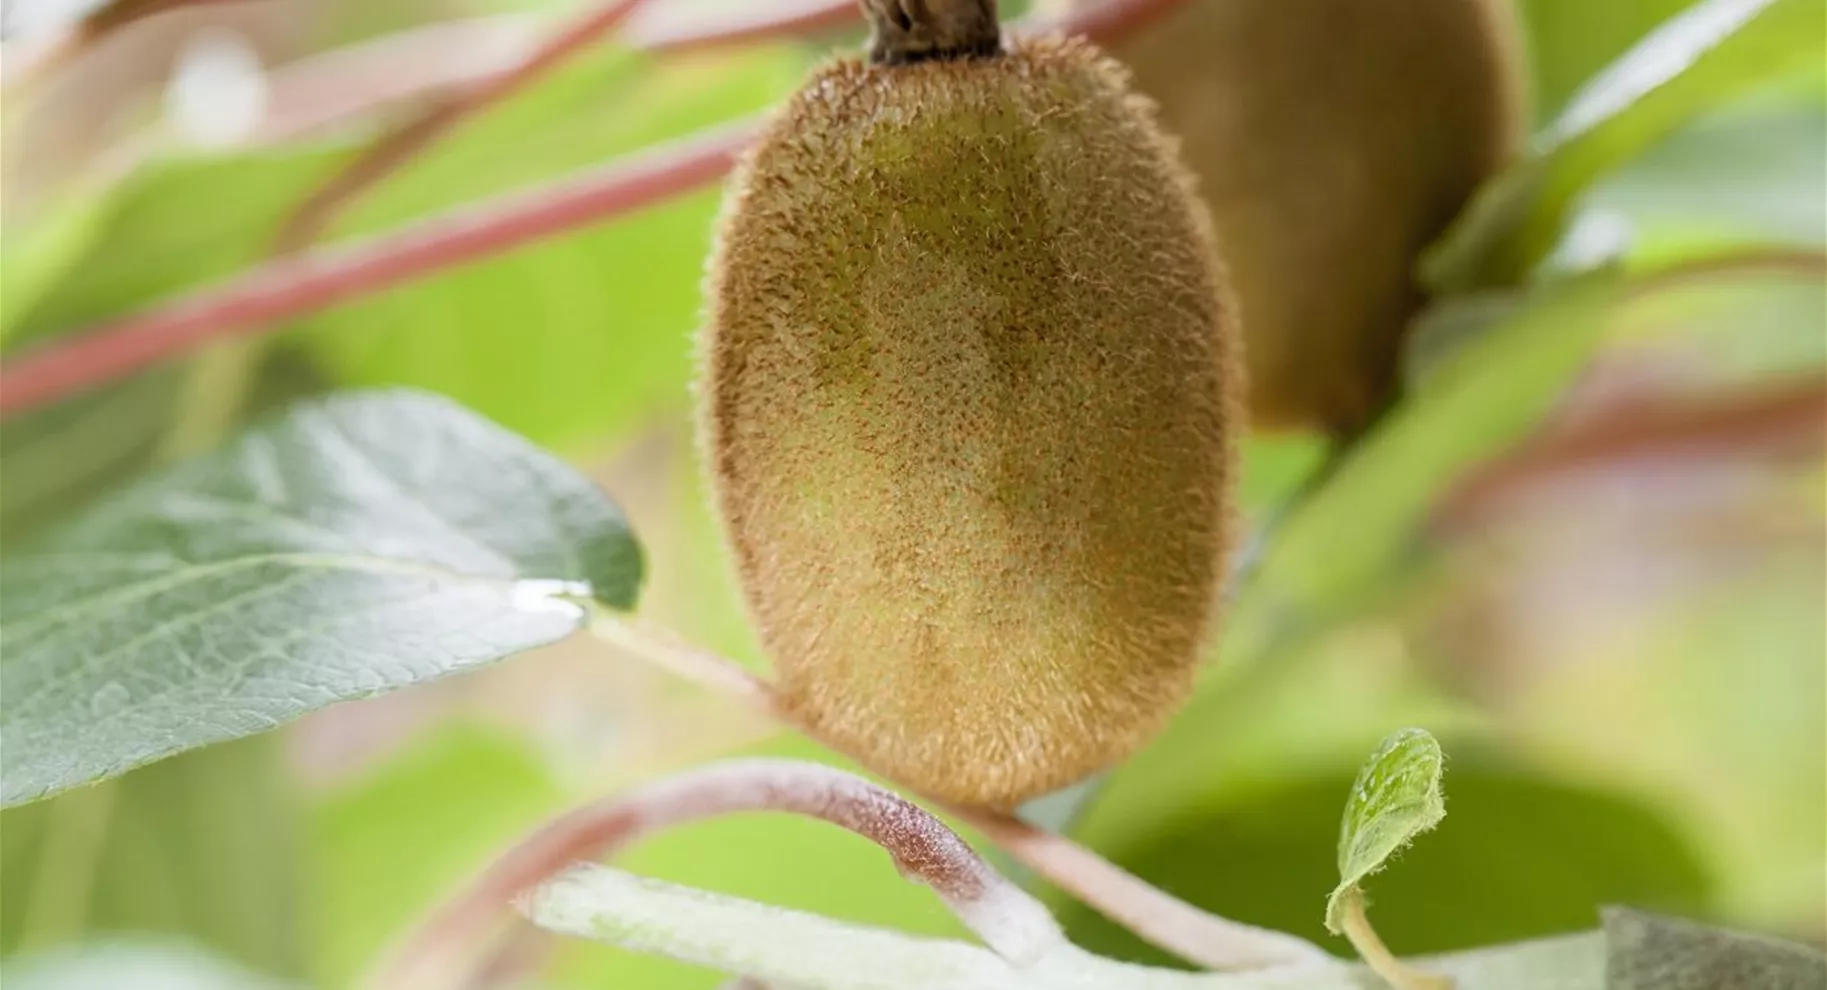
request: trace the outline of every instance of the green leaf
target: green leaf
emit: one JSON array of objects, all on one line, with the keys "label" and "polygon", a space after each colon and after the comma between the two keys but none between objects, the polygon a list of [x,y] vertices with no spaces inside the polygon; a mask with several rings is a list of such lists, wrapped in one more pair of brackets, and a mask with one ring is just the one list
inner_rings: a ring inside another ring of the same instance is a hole
[{"label": "green leaf", "polygon": [[181,937],[227,958],[275,975],[300,976],[311,952],[303,923],[300,810],[285,768],[280,737],[269,735],[183,754],[135,774],[0,813],[0,902],[0,953],[8,954],[108,933]]},{"label": "green leaf", "polygon": [[1596,179],[1688,122],[1757,86],[1821,61],[1820,37],[1827,33],[1827,10],[1816,0],[1703,0],[1655,31],[1584,88],[1538,140],[1535,152],[1482,190],[1464,216],[1423,261],[1424,278],[1435,290],[1454,291],[1521,280],[1557,241],[1572,204]]},{"label": "green leaf", "polygon": [[1534,109],[1538,121],[1552,120],[1582,85],[1661,23],[1690,6],[1695,0],[1611,0],[1599,6],[1588,0],[1520,0],[1518,6],[1526,28]]},{"label": "green leaf", "polygon": [[189,946],[146,939],[119,940],[61,947],[7,962],[0,970],[0,980],[10,990],[99,990],[130,987],[136,990],[283,990],[290,985],[248,971]]},{"label": "green leaf", "polygon": [[1326,485],[1291,512],[1230,612],[1213,683],[1283,652],[1397,589],[1402,566],[1415,551],[1427,519],[1458,478],[1524,440],[1548,418],[1594,357],[1625,333],[1715,331],[1732,342],[1710,360],[1719,366],[1748,360],[1742,336],[1788,340],[1790,351],[1818,349],[1820,335],[1794,315],[1812,312],[1788,300],[1822,298],[1815,280],[1805,272],[1786,274],[1736,267],[1735,256],[1727,253],[1673,279],[1662,269],[1629,276],[1600,272],[1533,290],[1504,305],[1512,315],[1481,324],[1452,345],[1431,333],[1429,343],[1441,351],[1407,399],[1358,444]]},{"label": "green leaf", "polygon": [[179,751],[267,730],[324,705],[392,690],[560,639],[580,626],[585,609],[571,598],[585,594],[618,609],[632,605],[641,575],[640,552],[619,512],[586,479],[495,426],[440,398],[405,392],[348,395],[304,405],[218,452],[145,481],[81,516],[43,546],[0,563],[0,631],[8,645],[0,664],[0,746],[4,751],[4,804],[15,804],[116,774]]},{"label": "green leaf", "polygon": [[[1346,635],[1324,656],[1286,656],[1259,669],[1259,677],[1197,702],[1162,739],[1113,775],[1107,791],[1071,834],[1139,877],[1217,914],[1326,943],[1328,936],[1316,904],[1336,883],[1341,796],[1351,792],[1358,766],[1392,720],[1460,727],[1440,736],[1453,751],[1452,828],[1438,830],[1403,854],[1401,868],[1384,872],[1375,883],[1378,931],[1405,952],[1443,952],[1581,929],[1592,924],[1594,904],[1616,902],[1681,913],[1714,910],[1721,878],[1688,828],[1664,803],[1593,789],[1577,771],[1554,772],[1494,748],[1488,733],[1437,702],[1430,703],[1392,675],[1390,657],[1377,653],[1375,633]],[[1076,942],[1092,950],[1130,960],[1167,965],[1171,959],[1068,897],[1049,899]]]},{"label": "green leaf", "polygon": [[1420,835],[1436,827],[1445,815],[1443,790],[1444,754],[1437,740],[1424,729],[1406,728],[1387,737],[1360,770],[1346,803],[1337,847],[1340,887],[1355,885],[1384,867],[1389,859]]},{"label": "green leaf", "polygon": [[1608,945],[1607,990],[1719,990],[1724,987],[1763,990],[1816,990],[1827,985],[1827,957],[1820,950],[1771,938],[1733,933],[1625,909],[1614,908],[1604,911],[1604,931]]},{"label": "green leaf", "polygon": [[1349,891],[1359,887],[1365,878],[1384,867],[1389,859],[1423,833],[1431,830],[1446,816],[1441,783],[1445,757],[1438,742],[1425,730],[1410,728],[1389,735],[1360,771],[1347,800],[1338,842],[1339,883],[1327,900],[1327,927],[1336,935],[1343,930],[1340,914],[1341,898]]}]

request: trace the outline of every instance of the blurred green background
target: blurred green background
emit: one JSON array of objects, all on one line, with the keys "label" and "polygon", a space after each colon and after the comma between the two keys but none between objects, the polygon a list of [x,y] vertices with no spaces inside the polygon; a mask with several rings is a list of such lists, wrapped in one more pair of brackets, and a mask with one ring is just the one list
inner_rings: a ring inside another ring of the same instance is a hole
[{"label": "blurred green background", "polygon": [[[1234,917],[1320,939],[1340,804],[1362,755],[1396,725],[1427,725],[1449,752],[1449,822],[1373,885],[1379,929],[1403,953],[1452,948],[1592,926],[1597,903],[1626,903],[1821,942],[1827,917],[1827,525],[1820,416],[1721,431],[1706,413],[1818,387],[1827,368],[1827,293],[1820,282],[1717,267],[1686,279],[1657,278],[1662,265],[1755,250],[1827,247],[1827,55],[1704,105],[1644,148],[1627,147],[1584,185],[1550,262],[1526,285],[1450,299],[1424,317],[1410,359],[1413,395],[1282,527],[1240,595],[1198,696],[1163,737],[1059,820],[1094,848],[1178,895]],[[332,708],[272,735],[180,757],[110,783],[0,815],[0,952],[8,955],[117,932],[184,935],[256,970],[326,988],[345,985],[400,930],[511,838],[571,803],[720,755],[755,752],[837,759],[598,645],[577,641],[399,695]],[[226,346],[0,426],[0,524],[8,547],[146,469],[212,444],[247,419],[302,395],[354,385],[411,384],[445,393],[585,467],[627,508],[652,563],[642,612],[707,645],[759,666],[701,490],[690,432],[691,341],[717,189],[707,190],[310,316],[274,335]],[[272,0],[188,10],[135,25],[6,111],[1,337],[7,353],[256,263],[287,210],[376,133],[446,86],[388,98],[386,83],[511,62],[570,8],[541,0]],[[607,44],[476,119],[355,204],[332,236],[369,234],[769,107],[843,35],[660,58]],[[797,819],[747,816],[685,828],[645,843],[621,861],[637,872],[914,932],[957,933],[944,908],[864,841]],[[1685,4],[1679,0],[1524,0],[1536,118],[1545,126],[1588,80]],[[201,45],[229,39],[269,66],[262,123],[229,147],[209,146],[169,82]],[[710,989],[721,977],[670,962],[565,944],[540,986]],[[1320,461],[1318,441],[1282,438],[1248,446],[1247,512],[1262,522]],[[1109,954],[1160,958],[1083,909],[1054,900],[1078,938]],[[1557,440],[1598,424],[1642,425],[1653,440],[1557,458]],[[404,44],[361,74],[334,60]]]}]

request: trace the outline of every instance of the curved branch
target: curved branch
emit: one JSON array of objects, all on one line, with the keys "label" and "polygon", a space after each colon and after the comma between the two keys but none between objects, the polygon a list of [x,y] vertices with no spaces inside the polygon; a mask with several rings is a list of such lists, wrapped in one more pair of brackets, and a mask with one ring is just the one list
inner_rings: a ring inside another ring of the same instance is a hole
[{"label": "curved branch", "polygon": [[902,875],[928,886],[993,950],[1016,963],[1030,962],[1065,941],[1055,921],[1042,905],[994,870],[948,827],[918,806],[853,774],[815,764],[780,760],[742,760],[694,770],[573,810],[522,840],[438,910],[392,955],[368,984],[376,990],[419,990],[453,985],[466,968],[451,947],[474,949],[486,941],[510,901],[573,863],[609,855],[649,834],[694,821],[745,811],[778,811],[818,818],[866,837],[888,851]]},{"label": "curved branch", "polygon": [[504,252],[517,246],[587,226],[701,185],[725,174],[760,125],[745,121],[645,151],[553,185],[497,198],[368,240],[275,260],[198,292],[60,339],[0,364],[0,418],[14,414],[178,356],[213,341],[253,331],[437,271]]}]

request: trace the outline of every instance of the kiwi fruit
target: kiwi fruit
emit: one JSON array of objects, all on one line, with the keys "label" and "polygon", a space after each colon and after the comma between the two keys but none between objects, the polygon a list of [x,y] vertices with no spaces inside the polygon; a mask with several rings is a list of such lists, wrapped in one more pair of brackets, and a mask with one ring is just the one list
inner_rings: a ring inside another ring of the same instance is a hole
[{"label": "kiwi fruit", "polygon": [[1187,693],[1226,558],[1242,385],[1235,333],[1206,213],[1148,103],[1129,89],[1126,70],[1081,40],[1019,40],[1003,48],[991,0],[865,0],[875,31],[868,60],[842,59],[819,69],[783,107],[733,177],[709,274],[700,388],[703,453],[745,601],[774,664],[783,709],[807,732],[912,790],[957,804],[1002,808],[1075,782],[1131,753],[1160,727]]},{"label": "kiwi fruit", "polygon": [[[1346,436],[1360,429],[1391,400],[1405,328],[1424,298],[1414,274],[1420,254],[1454,219],[1478,185],[1518,153],[1526,130],[1518,28],[1511,0],[1188,0],[1109,43],[1111,54],[1131,66],[1137,87],[1160,104],[1163,126],[1183,139],[1184,156],[1209,204],[1238,300],[1248,366],[1252,426],[1259,430],[1318,430]],[[1051,0],[1056,14],[1108,0]]]}]

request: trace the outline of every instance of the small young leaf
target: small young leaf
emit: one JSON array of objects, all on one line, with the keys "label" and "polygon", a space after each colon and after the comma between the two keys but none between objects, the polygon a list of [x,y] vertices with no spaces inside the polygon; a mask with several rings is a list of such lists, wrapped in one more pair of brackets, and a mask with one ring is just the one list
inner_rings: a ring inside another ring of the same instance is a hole
[{"label": "small young leaf", "polygon": [[1327,925],[1335,934],[1343,932],[1342,912],[1344,898],[1358,887],[1364,878],[1382,868],[1391,857],[1419,835],[1434,828],[1445,816],[1441,785],[1444,757],[1438,742],[1423,729],[1405,729],[1388,736],[1360,771],[1346,805],[1338,846],[1339,885],[1328,899]]},{"label": "small young leaf", "polygon": [[1704,0],[1661,26],[1586,86],[1538,141],[1538,150],[1482,190],[1460,221],[1423,261],[1424,280],[1436,290],[1453,291],[1517,281],[1550,250],[1573,203],[1597,178],[1707,111],[1820,57],[1820,39],[1827,30],[1827,12],[1817,0]]},{"label": "small young leaf", "polygon": [[581,596],[621,609],[633,604],[641,574],[641,554],[620,512],[588,481],[518,438],[445,400],[416,392],[349,394],[303,405],[219,451],[149,479],[82,515],[42,544],[0,563],[0,690],[7,702],[0,716],[0,803],[11,805],[113,775],[180,751],[264,731],[327,704],[385,692],[555,641],[577,629],[585,617]]}]

